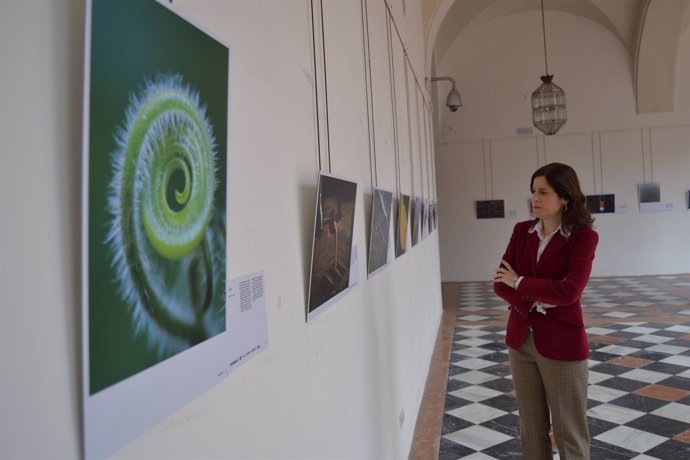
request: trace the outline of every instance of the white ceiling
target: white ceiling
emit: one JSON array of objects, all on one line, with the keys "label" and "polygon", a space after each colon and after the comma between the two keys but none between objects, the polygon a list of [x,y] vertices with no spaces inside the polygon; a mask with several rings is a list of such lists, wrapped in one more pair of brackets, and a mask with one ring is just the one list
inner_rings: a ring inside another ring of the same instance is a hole
[{"label": "white ceiling", "polygon": [[[675,71],[678,43],[681,35],[690,23],[690,0],[544,0],[544,9],[564,12],[583,17],[600,24],[620,40],[630,54],[633,65],[629,74],[635,86],[638,113],[672,112],[675,89]],[[426,26],[427,46],[427,68],[430,68],[431,56],[435,56],[437,62],[443,59],[451,45],[457,40],[462,40],[464,32],[497,18],[528,11],[541,11],[541,0],[422,0],[422,10],[430,12]]]}]

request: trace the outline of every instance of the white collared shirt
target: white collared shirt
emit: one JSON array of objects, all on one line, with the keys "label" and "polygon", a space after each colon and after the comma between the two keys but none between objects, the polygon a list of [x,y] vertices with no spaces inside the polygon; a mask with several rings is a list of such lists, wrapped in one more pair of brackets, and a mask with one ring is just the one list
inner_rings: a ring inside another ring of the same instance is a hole
[{"label": "white collared shirt", "polygon": [[528,233],[532,233],[536,232],[540,240],[536,260],[539,261],[542,254],[544,250],[553,237],[559,231],[564,237],[568,238],[571,234],[564,229],[563,229],[561,224],[554,232],[547,236],[544,235],[543,222],[542,220],[538,220],[536,224],[528,230]]},{"label": "white collared shirt", "polygon": [[[553,233],[546,236],[544,235],[543,222],[542,220],[538,220],[536,224],[528,230],[528,233],[532,233],[536,232],[540,241],[536,258],[537,262],[539,261],[546,247],[557,232],[559,232],[566,238],[570,236],[570,232],[564,229],[561,224]],[[541,314],[546,314],[545,308],[550,308],[554,307],[553,305],[545,304],[539,301],[535,301],[532,308],[536,308]],[[517,288],[524,277],[521,275],[515,283],[515,288]]]}]

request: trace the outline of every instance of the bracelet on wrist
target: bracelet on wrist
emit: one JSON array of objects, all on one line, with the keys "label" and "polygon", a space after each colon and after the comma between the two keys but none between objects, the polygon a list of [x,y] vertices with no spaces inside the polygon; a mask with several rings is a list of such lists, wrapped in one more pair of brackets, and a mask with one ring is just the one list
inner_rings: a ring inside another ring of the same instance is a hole
[{"label": "bracelet on wrist", "polygon": [[519,278],[519,276],[515,276],[517,277],[513,278],[512,283],[512,288],[515,289],[516,289],[516,283]]}]

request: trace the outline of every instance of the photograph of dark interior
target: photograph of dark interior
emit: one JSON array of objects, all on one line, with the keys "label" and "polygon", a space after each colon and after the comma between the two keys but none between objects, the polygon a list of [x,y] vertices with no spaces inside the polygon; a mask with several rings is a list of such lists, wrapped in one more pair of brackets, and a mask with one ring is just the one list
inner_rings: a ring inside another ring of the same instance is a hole
[{"label": "photograph of dark interior", "polygon": [[312,257],[308,310],[310,314],[324,303],[349,287],[350,266],[352,246],[352,235],[357,188],[357,183],[321,174],[317,194],[317,204]]},{"label": "photograph of dark interior", "polygon": [[376,188],[373,195],[371,228],[370,233],[368,275],[372,274],[382,267],[386,265],[388,261],[390,227],[392,211],[392,192]]},{"label": "photograph of dark interior", "polygon": [[504,200],[481,200],[476,202],[476,211],[477,219],[505,218],[504,204]]}]

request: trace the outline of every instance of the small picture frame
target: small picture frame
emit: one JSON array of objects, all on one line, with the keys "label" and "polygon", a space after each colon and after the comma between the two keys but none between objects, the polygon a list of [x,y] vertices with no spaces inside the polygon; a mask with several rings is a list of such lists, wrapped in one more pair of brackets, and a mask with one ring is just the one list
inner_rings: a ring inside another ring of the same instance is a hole
[{"label": "small picture frame", "polygon": [[586,206],[588,210],[591,214],[608,213],[615,213],[615,194],[602,194],[598,195],[586,195]]},{"label": "small picture frame", "polygon": [[481,200],[476,202],[476,213],[477,219],[505,218],[505,209],[504,200]]}]

